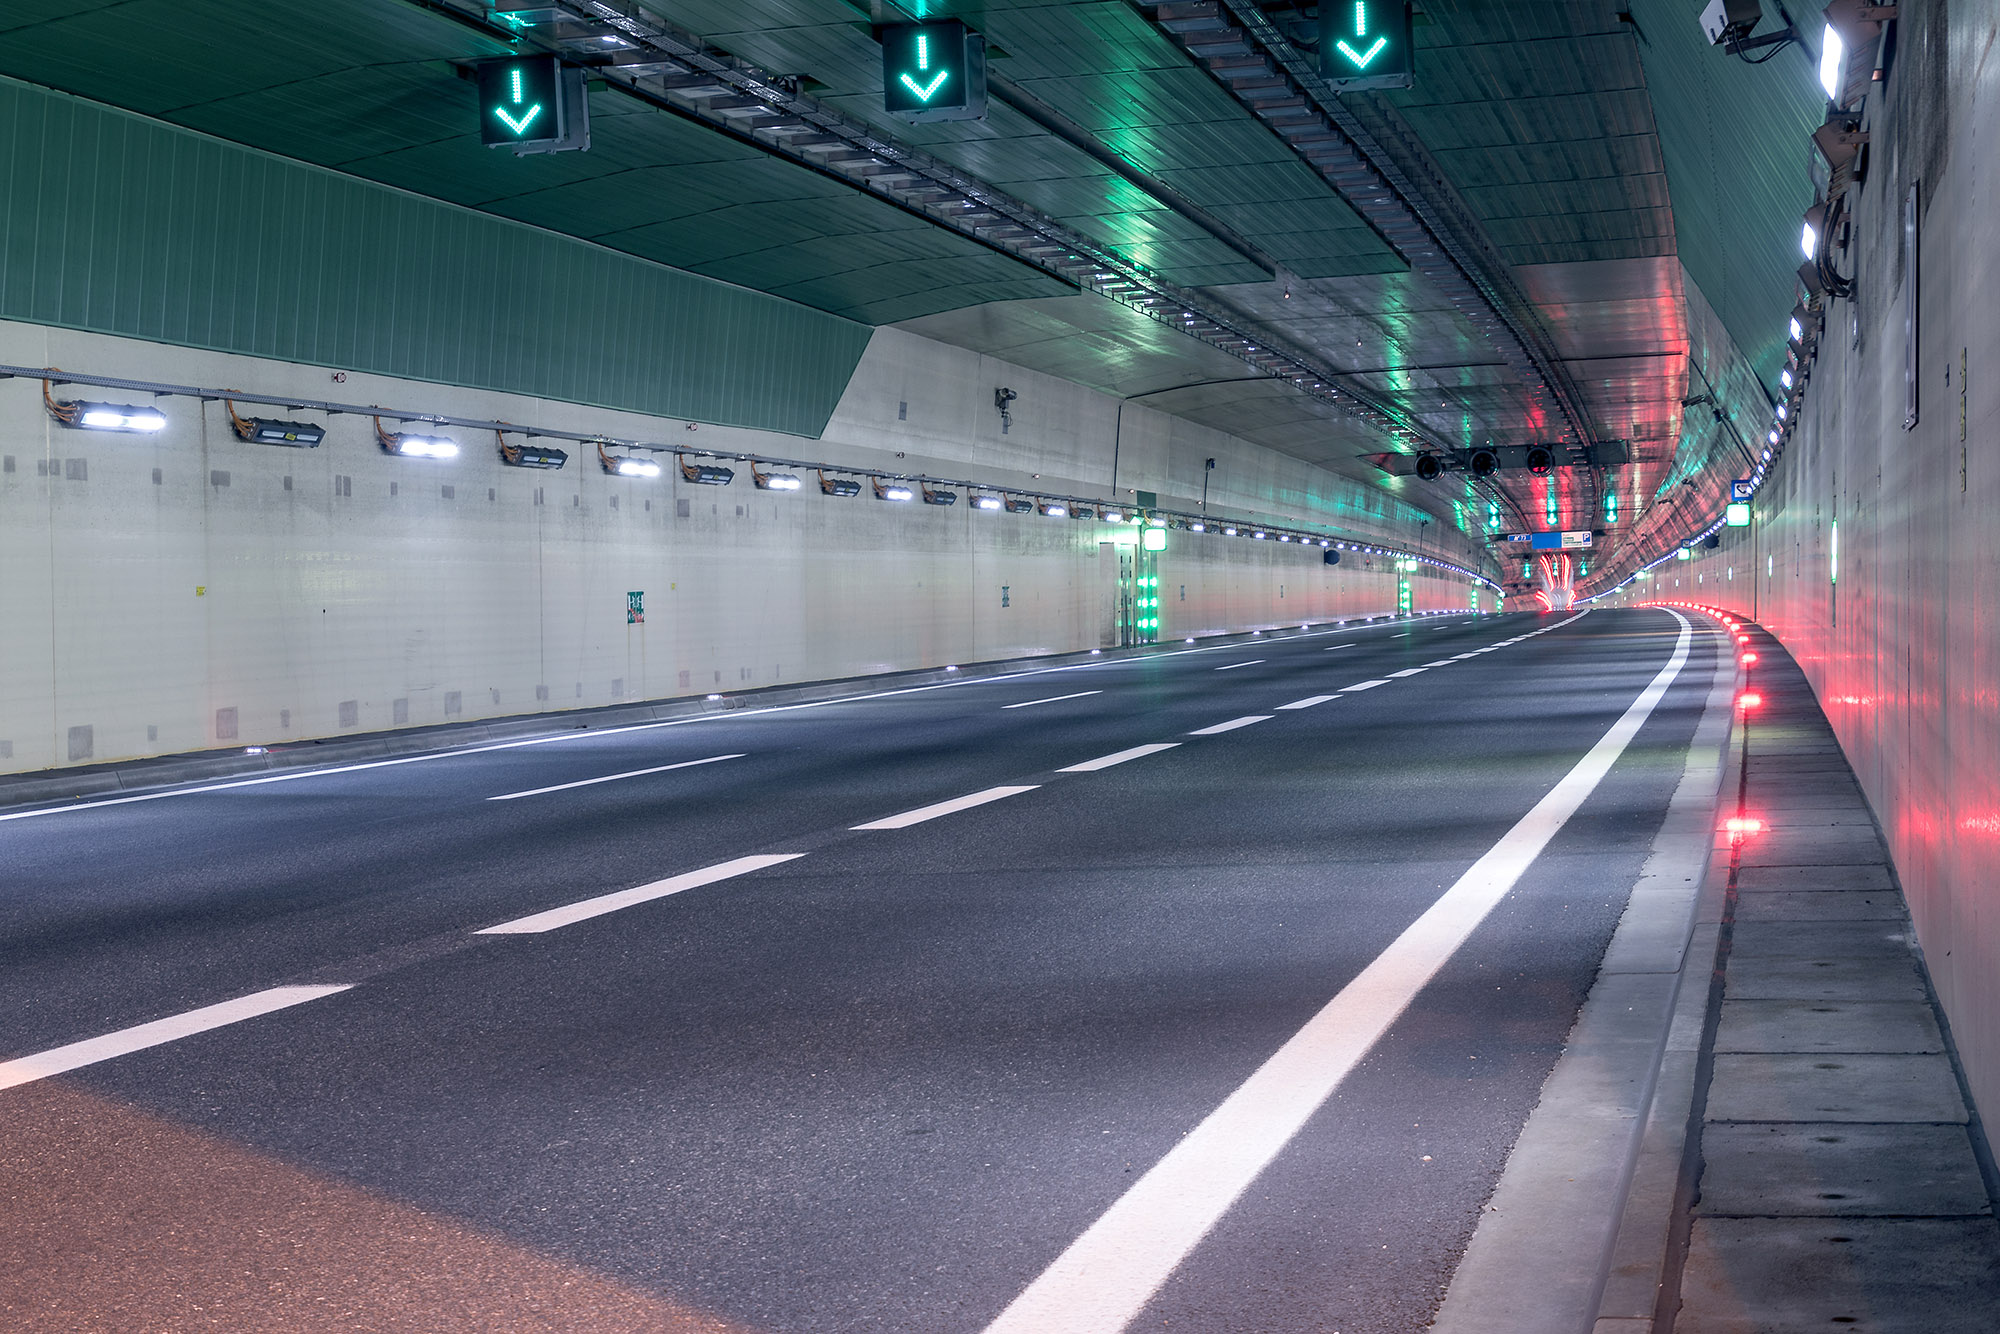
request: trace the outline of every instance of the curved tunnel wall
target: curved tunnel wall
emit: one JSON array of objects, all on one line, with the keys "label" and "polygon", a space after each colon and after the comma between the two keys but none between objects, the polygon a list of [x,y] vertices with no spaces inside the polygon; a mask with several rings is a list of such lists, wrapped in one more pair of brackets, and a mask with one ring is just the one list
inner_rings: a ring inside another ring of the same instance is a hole
[{"label": "curved tunnel wall", "polygon": [[[1989,9],[1908,5],[1887,98],[1869,108],[1872,168],[1854,196],[1855,240],[1841,264],[1855,273],[1855,299],[1831,302],[1799,425],[1748,529],[1724,531],[1721,547],[1662,565],[1619,599],[1689,597],[1742,612],[1774,632],[1803,667],[1884,830],[1932,973],[1979,1103],[1989,1118],[2000,1112],[2000,784],[2000,412],[2000,257],[1993,244],[1992,200],[2000,197],[2000,63],[1993,57],[2000,21]],[[1917,422],[1905,429],[1906,316],[1915,297]],[[1914,188],[1920,220],[1914,255],[1904,242],[1902,205]]]}]

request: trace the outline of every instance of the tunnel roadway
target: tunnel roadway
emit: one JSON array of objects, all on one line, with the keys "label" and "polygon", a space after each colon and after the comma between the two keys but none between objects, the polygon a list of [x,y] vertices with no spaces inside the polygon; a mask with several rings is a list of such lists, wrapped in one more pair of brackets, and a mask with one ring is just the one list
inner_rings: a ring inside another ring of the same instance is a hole
[{"label": "tunnel roadway", "polygon": [[[899,691],[174,789],[142,798],[0,812],[0,1245],[0,1322],[13,1329],[447,1329],[1412,1331],[1428,1320],[1573,1020],[1675,787],[1715,664],[1711,641],[1660,610],[1327,626]],[[1541,826],[1482,907],[1446,907]],[[1411,926],[1442,926],[1428,969],[1407,967]]]}]

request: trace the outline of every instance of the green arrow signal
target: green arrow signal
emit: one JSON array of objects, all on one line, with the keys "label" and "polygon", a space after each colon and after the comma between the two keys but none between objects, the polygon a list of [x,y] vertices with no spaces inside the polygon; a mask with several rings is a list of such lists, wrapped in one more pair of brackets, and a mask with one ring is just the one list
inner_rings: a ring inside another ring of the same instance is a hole
[{"label": "green arrow signal", "polygon": [[900,80],[914,95],[924,102],[928,102],[949,77],[949,70],[939,70],[927,85],[921,85],[908,73],[901,74]]},{"label": "green arrow signal", "polygon": [[1357,52],[1344,38],[1336,43],[1337,48],[1358,68],[1365,68],[1382,50],[1387,44],[1387,39],[1379,36],[1366,53]]},{"label": "green arrow signal", "polygon": [[[542,106],[538,101],[517,117],[509,112],[505,106],[494,107],[494,113],[518,138],[542,112]],[[522,72],[517,68],[510,71],[510,85],[512,101],[517,107],[524,99]]]}]

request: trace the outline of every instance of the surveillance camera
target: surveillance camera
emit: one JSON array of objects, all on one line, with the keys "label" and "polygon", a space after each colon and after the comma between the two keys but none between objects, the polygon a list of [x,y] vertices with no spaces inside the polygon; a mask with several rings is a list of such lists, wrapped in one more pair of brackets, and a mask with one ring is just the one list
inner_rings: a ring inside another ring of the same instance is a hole
[{"label": "surveillance camera", "polygon": [[1713,0],[1702,13],[1700,19],[1703,32],[1712,45],[1720,45],[1747,37],[1762,19],[1761,7],[1757,0]]}]

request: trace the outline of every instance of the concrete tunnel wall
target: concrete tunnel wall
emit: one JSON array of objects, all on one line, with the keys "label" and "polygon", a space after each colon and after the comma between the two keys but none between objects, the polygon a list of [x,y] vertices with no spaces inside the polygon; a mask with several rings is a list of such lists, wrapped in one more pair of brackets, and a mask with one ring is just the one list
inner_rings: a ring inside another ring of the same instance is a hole
[{"label": "concrete tunnel wall", "polygon": [[[0,381],[0,772],[21,771],[214,747],[243,746],[1084,649],[1111,643],[1117,560],[1097,523],[929,506],[822,497],[810,473],[800,494],[756,491],[743,464],[727,488],[608,476],[585,445],[560,473],[504,467],[490,435],[453,428],[463,454],[450,462],[389,456],[376,445],[368,418],[246,407],[246,413],[330,420],[325,445],[309,451],[240,442],[219,403],[161,398],[170,425],[156,438],[64,428],[44,412],[37,380]],[[877,330],[822,439],[688,423],[514,395],[273,361],[21,323],[0,323],[0,362],[543,425],[722,452],[745,451],[1110,498],[1115,450],[1119,498],[1141,489],[1190,505],[1210,456],[1215,510],[1336,524],[1351,534],[1394,534],[1382,493],[1221,433],[1039,374],[896,330]],[[1317,548],[1176,532],[1159,560],[1163,640],[1395,610],[1399,577],[1381,557],[1326,567]],[[1471,585],[1426,572],[1409,576],[1418,609],[1466,609]],[[69,386],[58,396],[150,402],[144,394]],[[1020,393],[1004,435],[992,394],[1002,383]],[[644,591],[644,624],[626,623],[629,591]]]},{"label": "concrete tunnel wall", "polygon": [[[1992,202],[2000,197],[2000,19],[1990,7],[1915,5],[1900,26],[1888,104],[1869,107],[1872,165],[1854,199],[1855,241],[1841,265],[1856,277],[1855,299],[1831,301],[1798,425],[1747,530],[1725,530],[1721,547],[1662,565],[1619,599],[1688,598],[1739,611],[1772,631],[1803,666],[1886,835],[1930,969],[1984,1116],[2000,1115],[2000,696],[2000,257],[1996,252]],[[1905,314],[1916,297],[1918,421],[1905,430]],[[1904,247],[1902,207],[1915,186],[1921,219],[1915,256]]]}]

